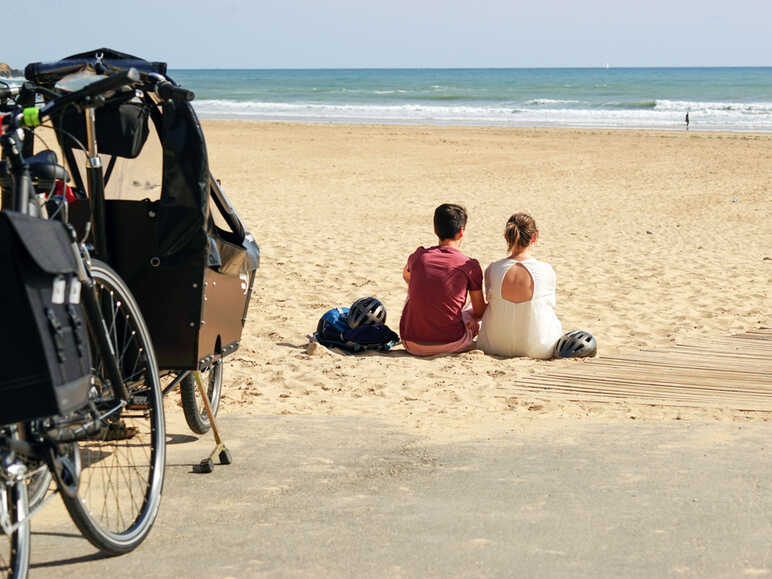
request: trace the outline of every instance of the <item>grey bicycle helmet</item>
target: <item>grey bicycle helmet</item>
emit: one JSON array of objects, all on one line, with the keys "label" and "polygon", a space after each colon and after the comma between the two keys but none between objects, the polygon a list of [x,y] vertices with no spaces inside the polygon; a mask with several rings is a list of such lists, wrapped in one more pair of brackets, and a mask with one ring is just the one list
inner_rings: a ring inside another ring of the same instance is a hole
[{"label": "grey bicycle helmet", "polygon": [[371,297],[367,297],[358,299],[352,304],[348,313],[348,324],[351,328],[355,328],[361,325],[366,325],[385,324],[386,320],[386,311],[385,307],[377,298]]},{"label": "grey bicycle helmet", "polygon": [[595,356],[597,352],[597,343],[594,337],[588,332],[580,330],[574,330],[563,335],[558,341],[555,346],[554,353],[554,357],[559,358],[582,357],[588,357]]}]

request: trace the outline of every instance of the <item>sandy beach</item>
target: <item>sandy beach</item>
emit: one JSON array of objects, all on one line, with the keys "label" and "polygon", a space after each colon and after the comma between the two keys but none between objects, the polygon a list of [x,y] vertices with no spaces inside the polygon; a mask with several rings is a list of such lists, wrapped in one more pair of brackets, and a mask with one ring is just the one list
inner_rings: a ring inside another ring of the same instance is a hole
[{"label": "sandy beach", "polygon": [[[510,576],[633,577],[671,576],[724,577],[769,575],[768,423],[772,412],[740,410],[710,400],[729,378],[686,375],[702,392],[700,405],[660,405],[631,398],[650,376],[639,368],[620,396],[602,399],[526,389],[525,380],[581,370],[594,381],[605,361],[696,344],[754,330],[770,335],[772,260],[772,134],[341,125],[204,121],[211,166],[263,251],[240,349],[227,358],[219,425],[234,462],[205,475],[195,474],[197,463],[212,452],[212,435],[191,436],[176,395],[166,396],[167,462],[163,504],[148,542],[125,557],[103,558],[83,539],[57,499],[34,520],[33,573],[37,578],[77,573],[85,577],[124,576],[151,571],[157,577],[342,576],[403,577]],[[558,275],[557,312],[565,329],[586,328],[598,338],[601,360],[539,361],[488,356],[479,351],[420,360],[400,347],[387,354],[344,355],[310,342],[318,320],[324,311],[372,294],[386,303],[389,325],[396,330],[407,290],[400,274],[408,255],[420,245],[433,246],[432,213],[441,202],[463,203],[470,214],[463,250],[485,265],[506,255],[502,228],[512,211],[532,212],[542,232],[535,255],[553,264]],[[157,192],[161,158],[156,149],[140,178],[142,158],[114,178],[139,199]],[[766,337],[746,378],[769,410],[769,344]]]},{"label": "sandy beach", "polygon": [[507,391],[513,379],[583,362],[493,358],[478,351],[429,359],[410,358],[400,346],[390,353],[347,356],[308,344],[320,315],[333,306],[346,306],[359,297],[376,296],[387,306],[389,325],[396,330],[407,290],[400,274],[407,256],[420,245],[435,245],[431,221],[434,208],[443,201],[464,204],[470,216],[462,250],[485,265],[506,255],[502,229],[509,214],[524,210],[534,215],[541,232],[535,256],[553,264],[558,276],[557,312],[565,330],[583,328],[597,336],[601,357],[772,326],[770,287],[772,276],[772,134],[344,125],[204,121],[211,165],[263,252],[241,347],[227,365],[222,410],[261,414],[354,415],[385,420],[408,431],[441,440],[472,439],[546,425],[545,417],[593,420],[649,419],[768,420],[768,414],[614,404],[589,404],[513,398]]}]

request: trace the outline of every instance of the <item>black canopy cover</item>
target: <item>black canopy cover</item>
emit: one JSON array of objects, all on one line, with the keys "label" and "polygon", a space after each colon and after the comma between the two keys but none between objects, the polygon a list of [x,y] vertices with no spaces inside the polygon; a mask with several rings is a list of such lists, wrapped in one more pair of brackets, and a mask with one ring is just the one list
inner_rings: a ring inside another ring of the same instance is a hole
[{"label": "black canopy cover", "polygon": [[[206,228],[209,214],[210,175],[205,141],[198,118],[189,102],[180,103],[168,101],[159,106],[145,94],[145,102],[150,108],[150,114],[160,139],[163,152],[163,160],[161,198],[158,206],[156,237],[158,255],[167,263],[184,260],[187,253],[200,251],[207,246]],[[25,77],[30,81],[39,85],[51,87],[65,76],[80,71],[88,70],[103,74],[134,68],[143,72],[160,74],[173,82],[166,74],[167,64],[162,62],[152,62],[107,48],[102,48],[70,56],[55,62],[45,63],[30,63],[25,69]]]}]

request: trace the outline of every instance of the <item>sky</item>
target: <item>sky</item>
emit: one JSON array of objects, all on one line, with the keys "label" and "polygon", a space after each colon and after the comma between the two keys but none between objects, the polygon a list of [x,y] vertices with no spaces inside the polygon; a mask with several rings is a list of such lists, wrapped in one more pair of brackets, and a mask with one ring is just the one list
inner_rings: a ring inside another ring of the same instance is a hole
[{"label": "sky", "polygon": [[165,61],[172,68],[519,67],[672,66],[772,66],[772,0],[561,0],[439,0],[369,0],[209,0],[133,0],[120,3],[109,0],[43,0],[33,3],[11,2],[1,10],[3,27],[0,60],[20,69],[28,62],[56,60],[64,56],[104,46],[151,60]]}]

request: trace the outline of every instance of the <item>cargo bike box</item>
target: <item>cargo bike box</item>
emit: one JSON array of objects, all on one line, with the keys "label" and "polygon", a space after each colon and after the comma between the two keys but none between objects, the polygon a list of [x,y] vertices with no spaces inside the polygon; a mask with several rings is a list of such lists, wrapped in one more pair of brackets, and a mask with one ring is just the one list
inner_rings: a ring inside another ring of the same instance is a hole
[{"label": "cargo bike box", "polygon": [[[137,91],[122,99],[112,99],[96,112],[96,136],[106,182],[104,202],[86,198],[68,205],[68,220],[81,235],[91,235],[103,222],[105,246],[95,248],[96,255],[110,264],[127,283],[136,298],[150,330],[160,369],[181,373],[190,370],[206,370],[239,347],[260,252],[217,180],[210,173],[205,141],[200,123],[190,103],[161,100],[156,94]],[[134,68],[166,77],[166,65],[105,49],[70,56],[58,62],[29,65],[25,73],[29,81],[53,87],[73,72]],[[86,155],[79,143],[86,132],[79,115],[64,114],[53,121],[57,136],[77,191],[84,191]]]}]

